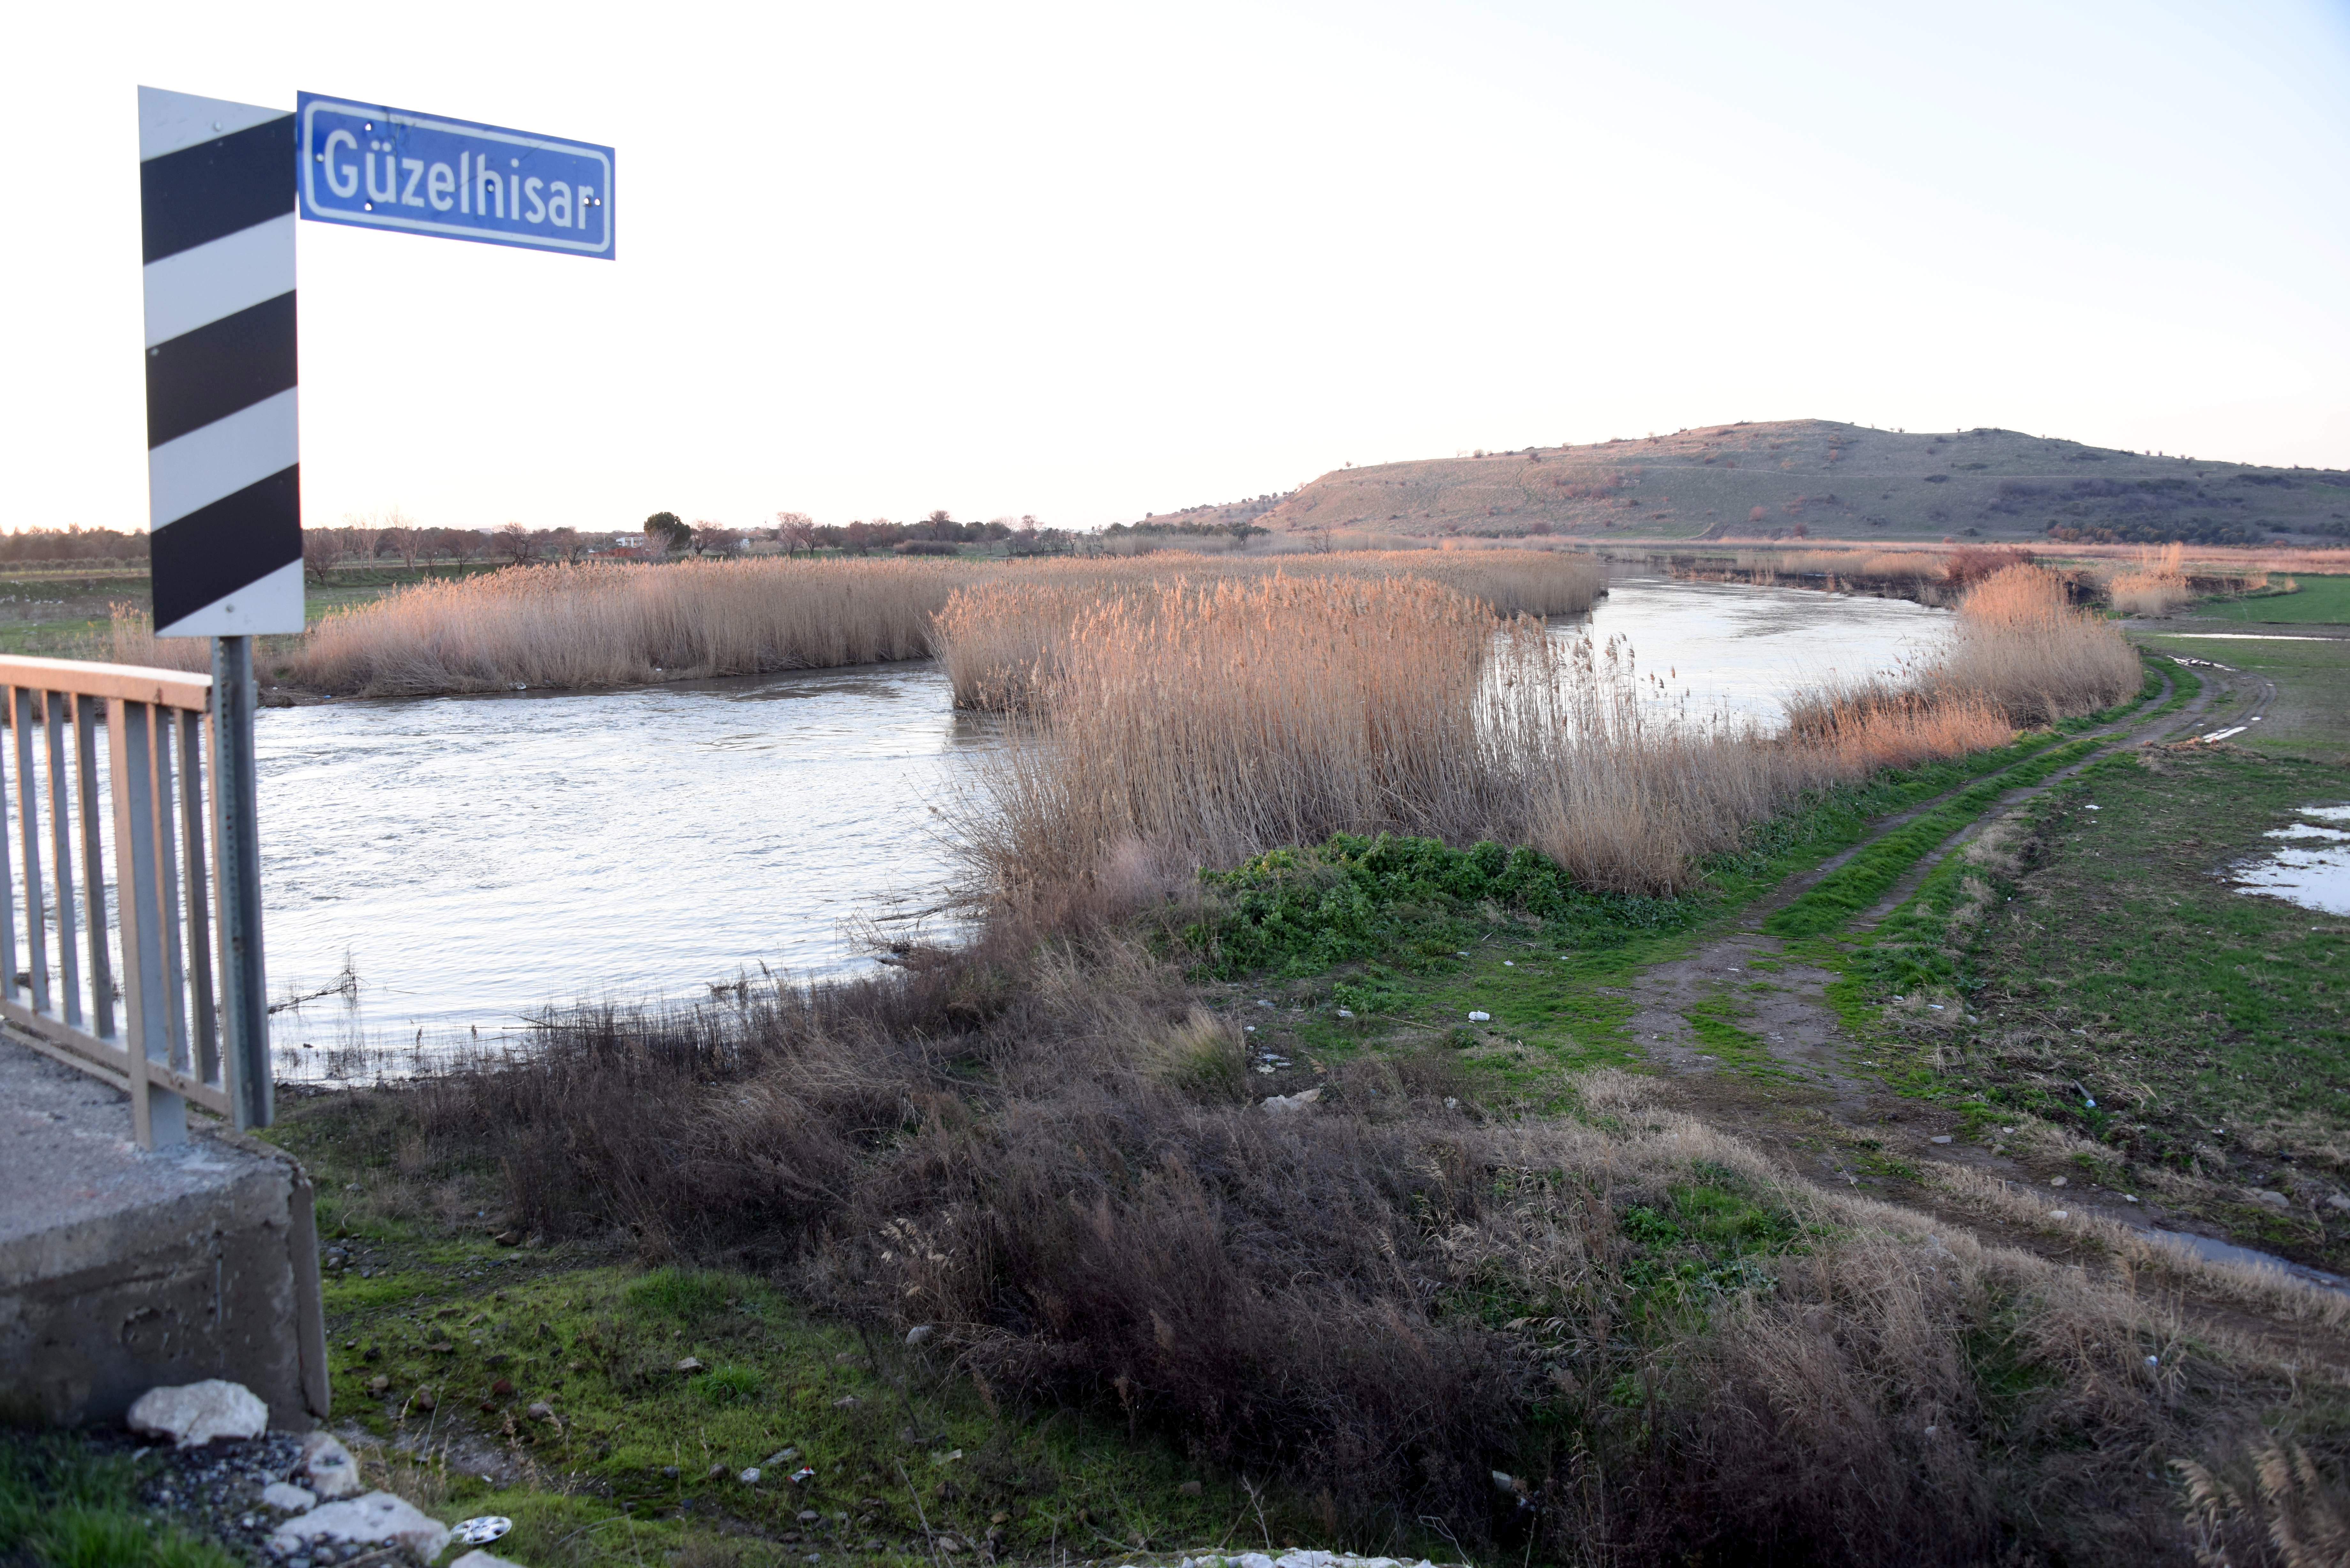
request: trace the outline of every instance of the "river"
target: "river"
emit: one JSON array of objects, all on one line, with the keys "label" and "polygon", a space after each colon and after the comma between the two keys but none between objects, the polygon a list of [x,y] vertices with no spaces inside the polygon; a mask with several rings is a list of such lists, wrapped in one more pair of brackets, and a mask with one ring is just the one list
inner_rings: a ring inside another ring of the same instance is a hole
[{"label": "river", "polygon": [[[692,998],[744,975],[837,976],[870,966],[847,932],[856,918],[937,904],[952,871],[938,817],[995,732],[991,720],[953,711],[945,677],[929,661],[662,685],[620,691],[345,701],[258,714],[267,965],[274,999],[330,993],[281,1012],[273,1029],[286,1073],[307,1076],[329,1050],[507,1032],[549,1003]],[[1618,579],[1593,613],[1555,634],[1619,639],[1690,708],[1774,722],[1784,693],[1825,680],[1894,670],[1947,636],[1948,614],[1903,600],[1637,576]]]}]

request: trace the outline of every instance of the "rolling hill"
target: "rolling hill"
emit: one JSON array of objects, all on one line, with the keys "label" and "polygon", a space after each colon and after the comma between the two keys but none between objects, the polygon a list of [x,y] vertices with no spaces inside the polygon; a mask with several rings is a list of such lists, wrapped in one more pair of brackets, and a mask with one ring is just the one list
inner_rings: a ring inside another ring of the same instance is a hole
[{"label": "rolling hill", "polygon": [[1157,516],[1155,524],[1227,522],[1239,514],[1277,535],[1329,533],[1504,536],[1544,535],[1664,539],[1790,536],[1851,539],[2036,538],[2133,543],[2182,539],[2204,545],[2350,540],[2350,472],[2156,457],[1990,428],[1947,433],[1905,433],[1818,420],[1708,426],[1656,437],[1349,468],[1326,473],[1284,496]]}]

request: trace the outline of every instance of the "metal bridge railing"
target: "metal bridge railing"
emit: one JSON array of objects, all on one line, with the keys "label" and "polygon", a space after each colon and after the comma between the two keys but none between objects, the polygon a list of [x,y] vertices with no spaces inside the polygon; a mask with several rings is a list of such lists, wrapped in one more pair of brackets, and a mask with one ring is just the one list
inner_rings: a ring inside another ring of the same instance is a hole
[{"label": "metal bridge railing", "polygon": [[0,717],[7,725],[0,768],[0,1018],[14,1036],[128,1091],[136,1141],[147,1148],[184,1140],[189,1103],[247,1127],[266,1125],[272,1116],[253,823],[252,685],[247,639],[216,644],[214,678],[166,670],[34,658],[0,658]]}]

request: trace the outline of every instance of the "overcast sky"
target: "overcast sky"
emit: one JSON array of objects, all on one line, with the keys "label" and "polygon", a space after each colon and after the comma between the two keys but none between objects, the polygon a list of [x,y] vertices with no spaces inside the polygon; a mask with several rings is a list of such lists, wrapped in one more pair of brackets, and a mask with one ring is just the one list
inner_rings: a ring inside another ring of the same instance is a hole
[{"label": "overcast sky", "polygon": [[7,366],[0,403],[8,525],[145,525],[135,86],[292,108],[297,88],[615,145],[617,262],[300,223],[304,496],[311,524],[395,505],[432,524],[630,527],[654,509],[744,526],[792,507],[822,519],[1022,514],[1076,527],[1293,486],[1337,465],[1809,415],[1915,430],[1993,425],[2210,458],[2350,466],[2350,6],[2334,3],[1860,5],[276,5],[26,6],[9,26],[0,85],[9,173]]}]

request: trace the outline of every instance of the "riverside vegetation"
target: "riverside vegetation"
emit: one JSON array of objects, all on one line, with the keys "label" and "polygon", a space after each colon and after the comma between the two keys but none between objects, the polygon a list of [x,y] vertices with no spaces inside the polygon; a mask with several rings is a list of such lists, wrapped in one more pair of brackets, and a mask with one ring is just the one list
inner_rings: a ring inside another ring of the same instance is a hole
[{"label": "riverside vegetation", "polygon": [[[1820,694],[1782,735],[1657,714],[1627,664],[1546,637],[1426,579],[1378,575],[1143,584],[1054,614],[1014,599],[1023,633],[971,659],[972,691],[1013,708],[1014,742],[958,815],[980,918],[958,946],[899,940],[882,976],[660,1012],[588,1009],[546,1018],[532,1051],[293,1106],[276,1133],[319,1173],[340,1406],[382,1437],[412,1496],[518,1520],[509,1552],[536,1565],[681,1551],[699,1562],[765,1562],[781,1548],[894,1559],[1051,1560],[1300,1542],[1559,1562],[2334,1562],[2343,1542],[2343,1301],[2197,1263],[2105,1222],[2059,1223],[1988,1178],[1949,1187],[1941,1212],[1809,1179],[1685,1100],[1630,1032],[1627,984],[1787,881],[1831,867],[1788,918],[1848,971],[1856,1016],[1874,981],[1837,923],[1925,860],[1940,832],[2013,789],[2062,781],[2116,719],[2188,700],[2030,566],[1978,586],[1950,659],[1905,684]],[[1731,1084],[1788,1096],[1784,1069],[1727,1000],[1701,1020]],[[1923,810],[1909,837],[1871,825]]]}]

